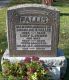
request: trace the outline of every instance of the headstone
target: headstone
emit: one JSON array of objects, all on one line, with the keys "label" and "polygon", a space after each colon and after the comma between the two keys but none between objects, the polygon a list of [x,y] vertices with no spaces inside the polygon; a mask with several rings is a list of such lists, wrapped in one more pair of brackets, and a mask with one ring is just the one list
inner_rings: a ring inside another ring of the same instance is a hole
[{"label": "headstone", "polygon": [[31,4],[33,5],[27,4],[28,5],[24,4],[26,5],[21,5],[14,7],[9,8],[8,11],[7,16],[8,22],[7,20],[8,28],[8,36],[9,48],[9,52],[11,56],[30,56],[35,55],[40,57],[51,56],[56,56],[58,43],[59,29],[59,12],[56,8],[45,6],[47,5],[43,5]]},{"label": "headstone", "polygon": [[26,56],[31,58],[33,56],[37,56],[41,59],[39,60],[43,60],[46,65],[46,67],[47,65],[49,69],[50,67],[50,73],[52,73],[53,79],[54,80],[60,80],[60,77],[64,77],[65,71],[66,73],[67,61],[62,50],[60,49],[58,49],[59,35],[59,23],[60,25],[59,18],[60,20],[59,15],[59,11],[55,8],[51,6],[42,5],[38,4],[24,4],[22,5],[17,6],[13,7],[10,7],[8,10],[7,15],[7,19],[8,35],[7,33],[8,37],[8,48],[4,53],[2,59],[1,58],[2,71],[6,70],[5,69],[2,64],[3,64],[5,59],[6,60],[10,61],[10,63],[14,63],[23,61],[26,57]]}]

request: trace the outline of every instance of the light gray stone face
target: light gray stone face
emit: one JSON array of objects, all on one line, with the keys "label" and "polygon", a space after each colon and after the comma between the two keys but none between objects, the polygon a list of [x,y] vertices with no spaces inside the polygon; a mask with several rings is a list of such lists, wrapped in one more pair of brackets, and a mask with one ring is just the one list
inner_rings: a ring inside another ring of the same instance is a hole
[{"label": "light gray stone face", "polygon": [[12,57],[13,56],[31,56],[35,55],[40,57],[47,56],[56,56],[56,53],[58,44],[58,40],[59,26],[59,10],[58,12],[55,8],[46,6],[45,5],[31,4],[24,4],[26,5],[21,5],[9,8],[7,13],[8,21],[8,39],[9,47],[9,51]]}]

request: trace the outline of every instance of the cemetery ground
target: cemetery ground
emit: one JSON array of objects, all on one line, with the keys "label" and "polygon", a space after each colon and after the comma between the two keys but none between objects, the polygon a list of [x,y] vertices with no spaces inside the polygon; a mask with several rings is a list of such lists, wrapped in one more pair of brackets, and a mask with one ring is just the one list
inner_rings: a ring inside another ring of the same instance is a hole
[{"label": "cemetery ground", "polygon": [[[64,1],[64,3],[60,2],[56,2],[55,1],[54,6],[58,8],[61,12],[60,13],[60,33],[59,38],[60,36],[59,41],[59,46],[58,47],[62,49],[63,49],[64,52],[68,62],[68,68],[69,66],[69,5],[67,2],[66,5]],[[7,33],[6,28],[6,14],[7,8],[4,8],[0,9],[0,59],[2,55],[7,47],[7,40],[6,31]],[[68,78],[69,74],[69,69],[67,68],[66,74],[64,78],[64,80],[69,80],[69,76]],[[57,6],[55,6],[55,5],[56,5]]]}]

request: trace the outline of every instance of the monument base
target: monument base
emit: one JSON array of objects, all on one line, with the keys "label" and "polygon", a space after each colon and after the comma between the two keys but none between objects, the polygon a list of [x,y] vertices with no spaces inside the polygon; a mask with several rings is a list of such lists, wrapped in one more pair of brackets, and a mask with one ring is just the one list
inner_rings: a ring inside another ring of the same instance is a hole
[{"label": "monument base", "polygon": [[[40,60],[43,60],[48,67],[51,67],[50,71],[52,74],[54,80],[60,80],[60,76],[62,79],[64,75],[65,74],[67,65],[67,61],[62,50],[58,49],[57,53],[57,57],[40,57]],[[20,63],[20,61],[25,59],[25,57],[10,57],[9,50],[7,49],[4,54],[1,60],[1,66],[3,62],[3,60],[8,59],[12,64],[14,62],[15,64],[18,60]],[[2,70],[5,70],[3,68],[2,66]]]}]

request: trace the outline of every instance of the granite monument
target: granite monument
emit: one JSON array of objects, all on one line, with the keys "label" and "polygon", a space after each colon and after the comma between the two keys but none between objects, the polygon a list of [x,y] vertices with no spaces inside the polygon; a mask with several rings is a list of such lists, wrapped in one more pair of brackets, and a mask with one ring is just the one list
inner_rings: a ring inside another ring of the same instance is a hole
[{"label": "granite monument", "polygon": [[48,56],[56,56],[57,49],[58,45],[59,27],[59,11],[55,8],[42,5],[31,5],[27,4],[29,5],[21,5],[14,7],[8,9],[7,16],[8,35],[9,48],[9,52],[11,56],[30,56],[35,55],[40,57],[43,56],[41,57],[45,56],[47,57]]}]

